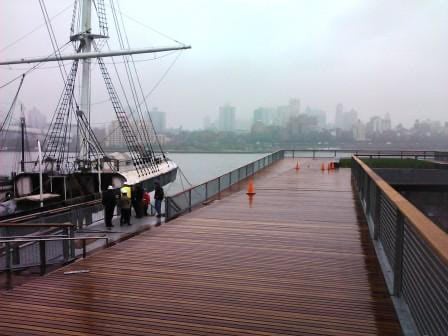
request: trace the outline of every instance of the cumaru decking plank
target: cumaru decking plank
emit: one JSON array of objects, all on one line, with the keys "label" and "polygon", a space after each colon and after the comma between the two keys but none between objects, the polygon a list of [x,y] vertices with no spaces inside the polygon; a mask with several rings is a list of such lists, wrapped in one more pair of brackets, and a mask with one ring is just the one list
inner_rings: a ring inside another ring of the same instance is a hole
[{"label": "cumaru decking plank", "polygon": [[[293,169],[295,161],[286,159],[269,168],[255,180],[256,194],[250,203],[246,194],[241,190],[160,227],[137,236],[83,260],[6,292],[0,293],[0,335],[245,335],[400,335],[401,331],[369,238],[368,228],[351,187],[349,169],[329,173],[319,172],[320,162],[311,160],[302,163],[302,170],[298,173]],[[63,275],[64,270],[89,269],[90,273]]]}]

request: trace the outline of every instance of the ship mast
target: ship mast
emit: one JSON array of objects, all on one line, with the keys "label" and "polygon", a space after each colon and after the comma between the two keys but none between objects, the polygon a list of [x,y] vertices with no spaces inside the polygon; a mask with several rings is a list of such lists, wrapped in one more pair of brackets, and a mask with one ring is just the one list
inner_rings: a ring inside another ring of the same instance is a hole
[{"label": "ship mast", "polygon": [[[60,171],[61,165],[68,161],[69,145],[67,139],[68,126],[73,107],[77,108],[76,115],[78,126],[79,151],[75,165],[75,169],[83,170],[93,168],[92,157],[97,161],[98,157],[104,154],[98,141],[90,126],[91,114],[91,74],[92,58],[97,59],[116,116],[134,165],[139,177],[158,170],[151,147],[149,135],[145,125],[142,129],[134,126],[120,100],[102,57],[108,57],[152,53],[190,49],[190,45],[180,44],[171,46],[136,49],[125,49],[113,51],[102,52],[94,40],[109,38],[103,0],[96,0],[96,8],[100,29],[100,34],[92,33],[92,0],[80,0],[80,24],[79,31],[75,32],[72,25],[70,40],[75,43],[76,53],[69,55],[63,55],[59,53],[46,57],[25,58],[0,62],[0,65],[5,65],[73,60],[73,64],[64,84],[64,89],[45,140],[45,160],[51,163],[51,171],[53,167],[53,162],[56,162],[56,170]],[[73,97],[79,60],[81,60],[81,94],[79,107]],[[143,119],[143,115],[141,111],[137,118]],[[75,0],[74,17],[75,17],[77,3]],[[132,81],[132,75],[128,80]],[[134,118],[133,123],[138,122]]]},{"label": "ship mast", "polygon": [[[91,82],[91,58],[82,59],[82,72],[81,91],[80,108],[87,117],[88,121],[90,125],[90,102],[91,94],[90,96]],[[82,11],[81,40],[81,53],[90,52],[93,38],[91,34],[91,7],[92,3],[91,0],[83,0],[82,7]],[[80,145],[80,158],[83,160],[89,160],[89,143],[90,141],[88,133],[86,138],[82,138]]]}]

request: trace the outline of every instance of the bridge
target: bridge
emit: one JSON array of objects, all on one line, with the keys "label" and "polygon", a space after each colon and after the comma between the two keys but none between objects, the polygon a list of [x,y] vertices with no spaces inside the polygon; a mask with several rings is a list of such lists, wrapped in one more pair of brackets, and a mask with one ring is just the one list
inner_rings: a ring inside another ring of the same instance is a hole
[{"label": "bridge", "polygon": [[[315,335],[444,335],[448,329],[448,238],[444,233],[357,158],[353,159],[354,169],[320,170],[325,159],[300,159],[300,165],[280,152],[168,199],[166,207],[169,221],[159,226],[55,271],[0,294],[0,335]],[[254,179],[255,195],[246,195],[246,184]]]}]

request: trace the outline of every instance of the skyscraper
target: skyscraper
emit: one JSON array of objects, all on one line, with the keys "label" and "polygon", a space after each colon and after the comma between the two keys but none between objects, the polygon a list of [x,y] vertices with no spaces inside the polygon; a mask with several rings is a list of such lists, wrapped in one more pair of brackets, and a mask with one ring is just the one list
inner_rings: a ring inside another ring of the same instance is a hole
[{"label": "skyscraper", "polygon": [[298,99],[290,99],[289,102],[289,117],[297,117],[300,113],[300,100]]},{"label": "skyscraper", "polygon": [[219,110],[219,115],[218,126],[220,131],[230,131],[230,132],[235,130],[235,107],[227,104],[225,105],[220,107]]},{"label": "skyscraper", "polygon": [[152,123],[157,133],[165,132],[166,128],[166,113],[158,110],[158,108],[153,108],[150,112]]},{"label": "skyscraper", "polygon": [[261,107],[254,110],[253,115],[253,122],[261,122],[265,125],[269,125],[272,124],[272,119],[273,111],[271,108],[267,108]]},{"label": "skyscraper", "polygon": [[344,117],[343,106],[340,102],[336,107],[335,122],[335,128],[339,128],[342,129],[343,127],[344,121]]}]

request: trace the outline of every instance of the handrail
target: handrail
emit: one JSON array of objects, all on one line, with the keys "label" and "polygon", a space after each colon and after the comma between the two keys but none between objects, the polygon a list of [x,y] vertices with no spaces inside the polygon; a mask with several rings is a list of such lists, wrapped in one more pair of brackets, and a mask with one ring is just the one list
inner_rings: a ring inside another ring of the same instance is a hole
[{"label": "handrail", "polygon": [[19,221],[32,219],[38,217],[57,214],[66,212],[76,208],[81,208],[83,207],[96,205],[101,203],[101,199],[97,199],[86,202],[69,205],[63,207],[46,210],[39,212],[28,214],[22,216],[18,216],[13,218],[9,218],[4,220],[0,220],[0,224],[2,224],[6,222],[7,221]]},{"label": "handrail", "polygon": [[16,236],[0,237],[0,240],[4,240],[8,239],[8,241],[10,241],[14,239],[25,239],[30,237],[38,239],[46,238],[61,237],[61,238],[68,237],[68,235],[40,235],[38,236]]},{"label": "handrail", "polygon": [[427,242],[442,260],[446,263],[448,263],[448,235],[440,228],[436,225],[417,208],[393,188],[361,160],[354,155],[353,158],[363,169],[375,183],[408,220],[418,232]]},{"label": "handrail", "polygon": [[68,237],[52,238],[32,239],[26,239],[6,240],[0,240],[0,243],[14,243],[21,242],[19,243],[26,242],[35,242],[46,241],[44,242],[51,241],[67,241],[80,240],[101,239],[106,239],[107,242],[109,238],[106,236],[90,236],[88,237]]},{"label": "handrail", "polygon": [[32,227],[39,228],[47,227],[50,228],[65,228],[74,227],[75,225],[76,224],[68,223],[23,223],[5,222],[1,222],[0,220],[0,228],[4,227],[23,228],[34,228]]}]

